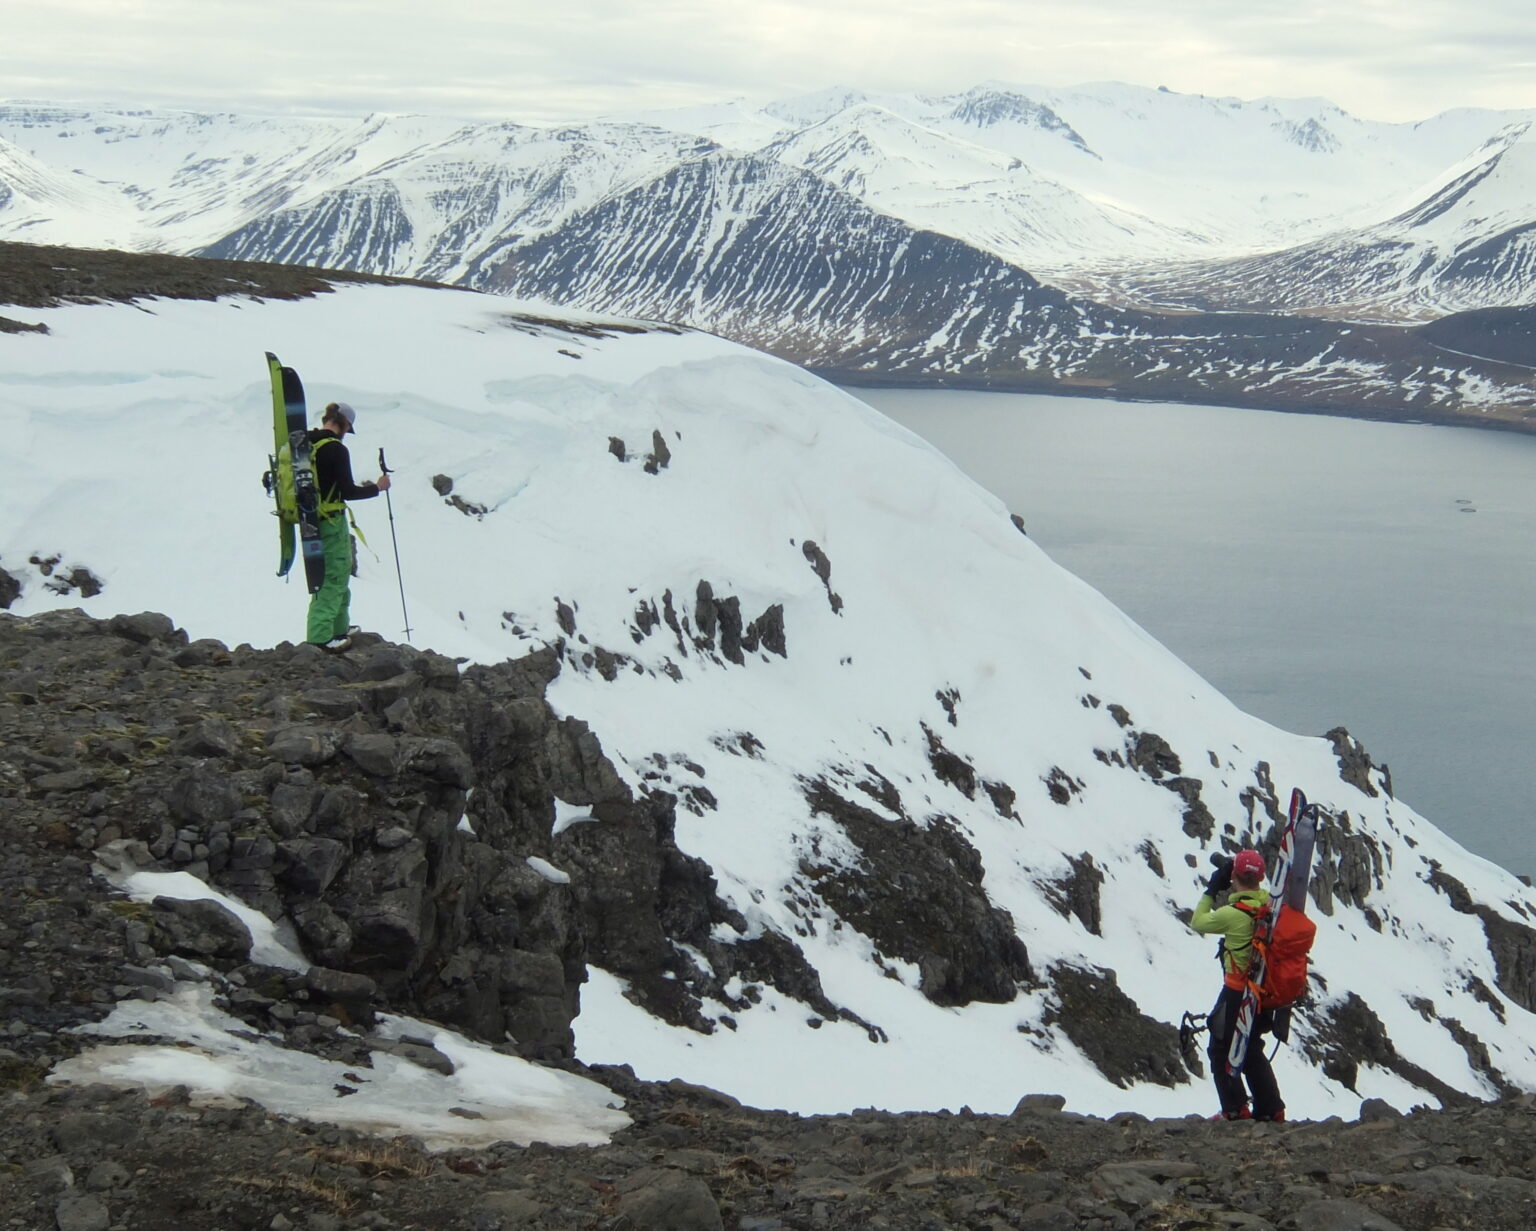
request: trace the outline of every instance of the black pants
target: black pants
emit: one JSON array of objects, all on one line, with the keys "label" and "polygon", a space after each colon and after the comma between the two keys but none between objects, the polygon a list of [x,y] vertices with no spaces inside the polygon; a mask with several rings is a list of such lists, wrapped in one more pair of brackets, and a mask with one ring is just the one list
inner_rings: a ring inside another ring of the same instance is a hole
[{"label": "black pants", "polygon": [[1252,1115],[1258,1119],[1272,1119],[1285,1109],[1265,1048],[1265,1037],[1274,1026],[1274,1010],[1260,1012],[1255,1020],[1240,1075],[1227,1073],[1226,1066],[1243,994],[1242,990],[1224,986],[1208,1018],[1210,1041],[1207,1052],[1222,1111],[1228,1114],[1239,1112],[1252,1094]]}]

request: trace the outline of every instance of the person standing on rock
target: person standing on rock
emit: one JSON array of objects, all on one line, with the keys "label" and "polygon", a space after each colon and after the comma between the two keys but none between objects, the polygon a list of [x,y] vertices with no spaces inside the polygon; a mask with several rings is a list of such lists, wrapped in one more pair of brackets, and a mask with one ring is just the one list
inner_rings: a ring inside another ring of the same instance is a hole
[{"label": "person standing on rock", "polygon": [[346,502],[373,498],[390,487],[390,475],[382,473],[376,481],[359,484],[354,481],[349,452],[342,438],[355,432],[356,412],[347,403],[333,402],[326,405],[321,427],[308,432],[320,511],[320,535],[324,549],[325,577],[322,586],[312,595],[308,610],[306,640],[334,653],[350,648],[350,582],[353,569],[353,547]]},{"label": "person standing on rock", "polygon": [[1218,955],[1223,967],[1223,987],[1206,1021],[1211,1036],[1207,1051],[1221,1109],[1215,1119],[1283,1120],[1285,1108],[1261,1037],[1273,1028],[1273,1009],[1257,1014],[1240,1075],[1227,1073],[1226,1065],[1253,951],[1254,915],[1269,903],[1270,895],[1262,885],[1265,874],[1265,860],[1256,850],[1245,849],[1216,869],[1190,920],[1190,927],[1198,933],[1223,937]]}]

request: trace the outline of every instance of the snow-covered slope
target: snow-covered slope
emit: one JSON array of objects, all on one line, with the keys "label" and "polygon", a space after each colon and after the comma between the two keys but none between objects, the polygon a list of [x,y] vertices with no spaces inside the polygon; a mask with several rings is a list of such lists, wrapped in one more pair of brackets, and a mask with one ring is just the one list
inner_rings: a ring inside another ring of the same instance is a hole
[{"label": "snow-covered slope", "polygon": [[[634,791],[678,796],[678,846],[707,863],[734,915],[686,957],[719,976],[720,998],[702,1003],[710,1035],[649,1019],[613,976],[594,971],[576,1028],[582,1057],[705,1082],[761,1104],[819,1111],[861,1106],[1010,1108],[1024,1091],[1060,1090],[1077,1111],[1208,1111],[1206,1083],[1145,1065],[1142,1043],[1164,1050],[1182,1011],[1208,1007],[1218,982],[1209,944],[1184,928],[1212,850],[1265,837],[1290,787],[1300,786],[1332,813],[1312,891],[1320,925],[1314,999],[1278,1064],[1294,1115],[1352,1114],[1363,1096],[1403,1105],[1536,1086],[1536,981],[1530,977],[1536,894],[1385,795],[1383,778],[1346,745],[1286,734],[1241,713],[1094,591],[1050,562],[991,497],[904,429],[800,370],[705,334],[592,319],[445,289],[344,285],[316,298],[6,309],[49,332],[0,333],[7,395],[0,409],[0,565],[24,581],[14,615],[77,604],[94,614],[165,609],[195,636],[266,644],[301,634],[305,594],[272,578],[277,539],[258,481],[270,443],[265,349],[299,370],[315,403],[344,398],[361,411],[352,456],[365,475],[380,445],[397,471],[393,509],[416,644],[485,661],[558,646],[552,704],[588,722]],[[732,946],[774,932],[803,950],[838,1017],[728,974]],[[354,614],[389,635],[402,625],[384,508],[358,507],[371,547],[355,586]],[[890,850],[920,852],[965,891],[939,906],[921,896],[920,867],[890,867]],[[917,961],[902,945],[922,926],[946,959]],[[82,597],[86,569],[102,588]]]}]

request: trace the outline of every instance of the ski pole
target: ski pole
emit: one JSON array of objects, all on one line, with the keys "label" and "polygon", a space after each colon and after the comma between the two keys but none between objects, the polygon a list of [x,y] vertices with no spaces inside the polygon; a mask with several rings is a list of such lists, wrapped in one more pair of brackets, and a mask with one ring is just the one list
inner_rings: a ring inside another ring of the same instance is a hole
[{"label": "ski pole", "polygon": [[[405,625],[404,634],[409,643],[411,632],[403,582],[391,499],[389,491],[386,487],[385,493],[395,562],[402,605],[402,612]],[[385,475],[392,473],[386,464],[384,450],[380,447],[378,457],[380,472]]]}]

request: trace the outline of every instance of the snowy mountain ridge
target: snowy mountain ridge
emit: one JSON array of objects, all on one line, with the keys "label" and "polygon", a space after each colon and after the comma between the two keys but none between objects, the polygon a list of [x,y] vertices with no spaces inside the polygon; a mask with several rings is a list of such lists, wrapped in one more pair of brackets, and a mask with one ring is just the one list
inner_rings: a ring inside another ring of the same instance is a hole
[{"label": "snowy mountain ridge", "polygon": [[[1431,181],[1533,116],[1522,112],[1451,111],[1413,125],[1358,120],[1323,100],[1218,99],[1112,84],[1053,90],[992,84],[942,98],[836,90],[762,107],[732,104],[543,129],[426,117],[307,118],[225,116],[26,104],[0,104],[0,138],[93,195],[91,211],[55,211],[18,176],[0,216],[0,238],[186,252],[213,247],[279,209],[321,220],[337,199],[399,198],[373,225],[410,231],[417,243],[361,250],[323,223],[320,243],[290,244],[309,263],[415,276],[461,278],[499,248],[548,232],[617,191],[667,172],[711,146],[784,159],[913,227],[932,228],[1034,273],[1097,289],[1117,270],[1171,262],[1242,259],[1391,223]],[[1484,286],[1476,307],[1517,302],[1496,282]]]},{"label": "snowy mountain ridge", "polygon": [[[757,1104],[818,1112],[863,1106],[1010,1109],[1023,1090],[1061,1091],[1075,1111],[1208,1111],[1208,1084],[1179,1061],[1173,1023],[1212,1000],[1218,980],[1208,945],[1185,928],[1212,851],[1270,839],[1290,788],[1299,785],[1329,813],[1311,893],[1320,928],[1311,1001],[1278,1064],[1296,1115],[1352,1114],[1367,1096],[1405,1107],[1536,1088],[1531,969],[1536,894],[1391,798],[1387,779],[1345,735],[1294,737],[1241,713],[1095,592],[1051,563],[996,500],[904,429],[799,369],[709,336],[435,288],[337,284],[331,293],[284,300],[255,283],[249,297],[7,308],[25,330],[5,333],[6,431],[30,447],[4,459],[0,566],[20,583],[8,619],[75,605],[94,615],[169,609],[193,637],[268,645],[298,636],[305,595],[272,579],[276,535],[256,481],[271,445],[264,349],[300,371],[314,404],[343,398],[361,410],[353,457],[362,474],[381,445],[398,473],[392,499],[416,645],[488,663],[538,652],[555,668],[548,703],[590,728],[632,799],[673,811],[677,849],[708,874],[717,913],[670,915],[665,969],[644,978],[591,969],[575,1030],[580,1058],[704,1083]],[[353,611],[388,632],[400,607],[378,502],[357,510],[378,560],[364,552]],[[546,857],[606,823],[596,799],[549,801]],[[742,953],[765,942],[799,956],[819,987],[742,976]],[[214,495],[186,516],[185,475]],[[489,814],[478,792],[463,801],[470,831]],[[178,531],[180,568],[167,565],[167,526]],[[161,447],[141,448],[149,415]]]}]

